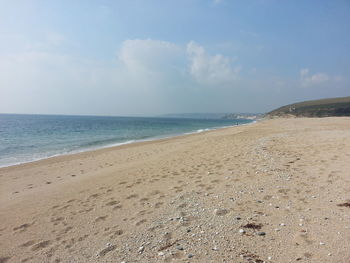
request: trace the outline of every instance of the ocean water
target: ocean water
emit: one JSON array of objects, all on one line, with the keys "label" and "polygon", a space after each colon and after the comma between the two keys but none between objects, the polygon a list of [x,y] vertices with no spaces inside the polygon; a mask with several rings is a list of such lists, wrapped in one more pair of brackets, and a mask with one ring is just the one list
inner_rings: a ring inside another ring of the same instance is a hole
[{"label": "ocean water", "polygon": [[87,116],[34,115],[0,114],[0,167],[8,166],[32,161],[60,155],[73,153],[129,143],[139,141],[170,137],[184,134],[197,132],[240,124],[245,124],[251,122],[250,120],[192,119],[162,118],[130,117],[111,117]]}]

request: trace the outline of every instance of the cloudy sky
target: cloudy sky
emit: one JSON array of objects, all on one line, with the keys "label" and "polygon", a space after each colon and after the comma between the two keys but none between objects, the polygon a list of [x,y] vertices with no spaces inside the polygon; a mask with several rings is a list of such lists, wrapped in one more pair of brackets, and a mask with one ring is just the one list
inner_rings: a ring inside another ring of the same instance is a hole
[{"label": "cloudy sky", "polygon": [[32,0],[0,0],[0,113],[84,114],[99,115],[154,115],[167,113],[202,112],[265,112],[282,105],[304,100],[350,95],[350,1],[346,0],[240,0],[101,0],[97,1],[79,0],[36,1]]}]

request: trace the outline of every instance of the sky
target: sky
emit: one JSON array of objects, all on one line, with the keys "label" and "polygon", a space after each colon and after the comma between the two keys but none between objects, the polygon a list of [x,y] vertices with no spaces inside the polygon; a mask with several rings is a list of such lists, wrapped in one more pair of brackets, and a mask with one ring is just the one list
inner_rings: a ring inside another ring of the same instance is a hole
[{"label": "sky", "polygon": [[149,116],[171,113],[205,113],[266,112],[283,105],[304,100],[346,96],[350,96],[350,0],[197,0],[74,0],[41,0],[0,0],[0,113],[69,114],[82,115]]}]

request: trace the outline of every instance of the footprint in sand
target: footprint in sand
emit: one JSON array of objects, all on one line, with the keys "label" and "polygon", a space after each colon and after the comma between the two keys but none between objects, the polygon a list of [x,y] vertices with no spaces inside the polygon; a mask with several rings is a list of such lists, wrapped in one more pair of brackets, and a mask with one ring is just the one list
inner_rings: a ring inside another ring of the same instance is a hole
[{"label": "footprint in sand", "polygon": [[163,202],[159,202],[155,204],[155,208],[160,208],[163,204]]},{"label": "footprint in sand", "polygon": [[19,246],[22,247],[29,247],[35,244],[36,241],[35,240],[32,240],[28,241],[24,243],[21,245]]},{"label": "footprint in sand", "polygon": [[116,205],[118,206],[114,206],[113,209],[114,210],[118,210],[122,208],[122,205]]},{"label": "footprint in sand", "polygon": [[33,224],[35,223],[29,224],[30,223],[26,223],[24,224],[23,224],[17,227],[13,228],[14,233],[15,232],[17,231],[19,232],[23,232],[27,230],[32,224]]},{"label": "footprint in sand", "polygon": [[148,221],[145,219],[143,219],[139,221],[134,225],[138,226],[145,223],[146,222]]},{"label": "footprint in sand", "polygon": [[126,197],[126,199],[129,199],[136,198],[139,196],[137,194],[133,194]]},{"label": "footprint in sand", "polygon": [[112,206],[117,204],[121,202],[118,201],[112,201],[108,202],[104,205],[108,206]]},{"label": "footprint in sand", "polygon": [[12,257],[0,257],[0,263],[4,263],[8,262],[8,260]]},{"label": "footprint in sand", "polygon": [[51,241],[49,240],[45,241],[42,241],[32,246],[31,250],[34,251],[40,250],[47,247],[51,244]]},{"label": "footprint in sand", "polygon": [[110,245],[100,251],[97,255],[97,257],[102,257],[106,255],[108,253],[116,249],[117,247],[114,245]]},{"label": "footprint in sand", "polygon": [[101,216],[96,218],[95,221],[96,222],[98,222],[106,220],[106,218],[109,216],[107,215],[103,216]]},{"label": "footprint in sand", "polygon": [[124,232],[124,231],[120,229],[114,232],[109,236],[111,238],[109,239],[114,239],[119,236],[123,234]]}]

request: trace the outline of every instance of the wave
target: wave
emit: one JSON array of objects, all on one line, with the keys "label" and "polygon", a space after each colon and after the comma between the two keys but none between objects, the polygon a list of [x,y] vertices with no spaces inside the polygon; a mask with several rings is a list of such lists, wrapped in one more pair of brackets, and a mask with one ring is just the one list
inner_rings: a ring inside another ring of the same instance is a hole
[{"label": "wave", "polygon": [[[85,137],[80,138],[80,144],[78,140],[74,142],[74,138],[79,138],[75,136],[70,138],[66,137],[70,140],[62,143],[62,141],[49,141],[49,140],[35,148],[31,145],[13,145],[0,149],[0,167],[7,167],[54,157],[67,155],[90,151],[124,145],[139,142],[151,141],[161,139],[165,139],[184,135],[200,133],[218,129],[237,126],[237,124],[232,123],[229,125],[206,128],[194,129],[191,131],[180,131],[169,134],[170,129],[167,134],[159,135],[150,135],[146,136],[137,130],[134,134],[134,138],[130,138],[133,133],[124,133],[130,136],[122,136],[111,138],[104,138],[96,139],[93,133],[90,138],[85,135]],[[174,123],[169,123],[167,127],[173,127]],[[148,135],[152,126],[147,127]],[[249,123],[239,123],[239,125],[244,125]],[[92,141],[86,141],[86,139],[92,139]],[[159,129],[158,125],[153,127]],[[41,140],[36,142],[41,143]],[[180,124],[176,123],[176,125],[182,125]],[[99,135],[101,138],[103,135]],[[5,158],[1,158],[2,155]],[[155,132],[150,132],[154,134]]]}]

